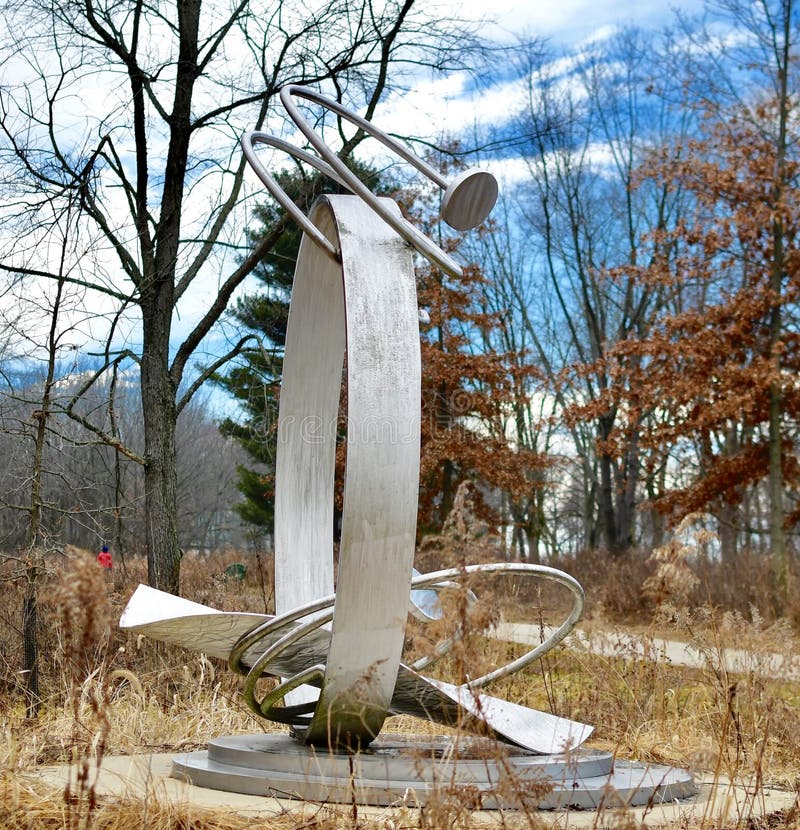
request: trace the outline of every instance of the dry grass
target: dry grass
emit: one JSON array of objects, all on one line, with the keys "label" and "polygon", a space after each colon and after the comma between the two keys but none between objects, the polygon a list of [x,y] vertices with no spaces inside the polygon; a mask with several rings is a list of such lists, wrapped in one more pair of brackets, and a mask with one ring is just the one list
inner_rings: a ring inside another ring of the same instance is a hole
[{"label": "dry grass", "polygon": [[[394,815],[393,819],[329,810],[286,814],[261,823],[234,815],[166,805],[155,800],[111,799],[95,794],[93,772],[103,755],[182,750],[203,746],[210,735],[263,731],[266,725],[249,714],[238,698],[239,680],[218,663],[201,656],[121,634],[113,625],[143,569],[142,562],[129,563],[129,574],[118,573],[115,587],[105,583],[90,554],[73,551],[54,571],[43,591],[42,650],[49,658],[43,668],[43,708],[37,722],[26,722],[18,681],[19,645],[12,626],[0,636],[0,655],[5,662],[0,691],[0,828],[156,828],[190,830],[267,827],[271,830],[352,826],[390,830],[418,826],[432,830],[477,826],[464,792],[444,792],[423,810]],[[563,648],[490,690],[498,696],[597,725],[592,743],[624,757],[691,767],[697,774],[794,790],[800,780],[800,684],[775,677],[767,660],[776,652],[791,660],[799,651],[793,624],[750,608],[693,607],[691,594],[642,598],[644,579],[658,577],[658,562],[640,579],[635,618],[645,645],[659,635],[691,641],[703,658],[702,667],[688,669],[652,661],[631,660],[625,645],[605,657]],[[263,611],[271,604],[271,580],[250,563],[244,582],[224,578],[234,555],[184,563],[184,594],[220,608]],[[501,602],[502,585],[487,585],[481,590],[487,606],[473,610],[474,623],[491,621],[499,614],[552,623],[561,603],[525,587]],[[524,648],[476,636],[438,669],[454,681],[515,657]],[[588,581],[589,593],[603,591],[607,617],[594,614],[589,627],[607,630],[627,601],[633,603],[630,574],[618,585]],[[56,793],[26,783],[25,773],[42,764],[71,761],[77,771],[69,793]],[[800,826],[796,812],[777,815],[762,824],[746,809],[730,816],[724,828],[797,830]],[[551,826],[547,816],[519,813],[498,818],[505,827]],[[740,673],[730,674],[723,659],[725,648],[746,648],[751,655]],[[410,718],[392,718],[388,729],[430,734],[442,731]],[[18,598],[9,590],[6,615]],[[455,597],[453,614],[465,613]],[[615,826],[626,827],[627,818],[619,817]]]},{"label": "dry grass", "polygon": [[[90,806],[88,799],[68,798],[47,788],[22,785],[15,776],[5,775],[0,780],[0,825],[6,830],[77,830],[90,827],[96,830],[216,830],[244,830],[254,825],[244,817],[197,809],[179,808],[154,799],[148,801],[102,798],[95,799]],[[275,824],[275,830],[279,830],[281,824]],[[288,828],[296,824],[284,824]]]}]

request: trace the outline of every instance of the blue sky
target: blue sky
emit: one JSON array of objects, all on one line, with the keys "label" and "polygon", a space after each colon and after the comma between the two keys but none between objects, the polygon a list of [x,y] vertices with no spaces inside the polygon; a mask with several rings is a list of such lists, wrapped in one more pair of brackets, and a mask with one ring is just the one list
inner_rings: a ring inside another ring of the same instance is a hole
[{"label": "blue sky", "polygon": [[[673,3],[654,0],[572,0],[493,0],[490,11],[497,19],[498,26],[491,31],[493,36],[510,39],[521,33],[551,39],[556,45],[573,46],[612,27],[631,25],[654,29],[671,21],[675,8],[690,13],[701,12],[703,5],[702,0],[677,0]],[[486,12],[486,3],[469,0],[465,3],[458,3],[457,8],[463,13],[477,18]]]},{"label": "blue sky", "polygon": [[[648,29],[658,28],[672,21],[675,7],[691,14],[702,11],[702,0],[679,0],[674,4],[649,0],[510,0],[479,0],[417,0],[432,14],[463,16],[478,20],[492,14],[497,23],[481,28],[485,37],[499,41],[511,42],[519,35],[547,39],[555,51],[579,49],[582,43],[606,37],[619,27],[633,25]],[[511,88],[505,85],[503,68],[498,66],[497,80],[490,91],[476,97],[467,77],[455,77],[422,84],[411,96],[412,100],[389,100],[374,118],[377,125],[389,131],[435,139],[446,132],[451,135],[470,128],[476,109],[481,112],[485,121],[501,122],[509,113]],[[206,307],[208,294],[214,279],[213,275],[199,281],[195,289],[184,297],[175,324],[175,335],[183,334],[192,327]],[[223,339],[219,328],[206,344],[215,350]]]},{"label": "blue sky", "polygon": [[[473,0],[440,0],[435,6],[425,7],[430,13],[446,15],[450,7],[452,15],[480,20],[491,14],[496,22],[481,29],[487,39],[509,43],[520,37],[535,37],[547,40],[555,53],[578,51],[586,43],[607,38],[620,28],[633,25],[644,29],[658,29],[674,21],[676,8],[690,15],[699,14],[704,6],[702,0],[678,0],[673,4],[643,0],[528,0],[495,0],[490,4]],[[374,122],[384,130],[401,135],[412,135],[435,140],[443,135],[469,131],[470,125],[479,121],[497,124],[505,120],[513,109],[514,88],[518,82],[498,67],[496,83],[491,79],[487,89],[476,93],[467,74],[421,82],[415,89],[403,96],[390,96],[376,112]],[[495,162],[495,171],[499,176],[514,175],[513,158],[505,169]],[[189,310],[183,322],[191,326],[194,314]],[[381,154],[380,144],[371,149]],[[211,336],[209,346],[217,339]],[[418,0],[427,4],[431,0]]]},{"label": "blue sky", "polygon": [[[434,6],[424,7],[432,14],[482,20],[491,16],[494,22],[481,26],[481,34],[491,42],[513,44],[522,39],[537,39],[552,58],[551,66],[556,75],[567,79],[574,71],[573,58],[586,50],[590,44],[600,44],[625,27],[635,27],[645,31],[657,31],[676,22],[676,11],[692,18],[703,13],[704,0],[677,0],[673,3],[629,0],[560,0],[548,2],[539,0],[495,0],[490,4],[476,0],[442,0]],[[470,133],[481,134],[501,128],[514,113],[524,109],[525,86],[509,67],[498,64],[484,71],[480,89],[475,88],[474,78],[467,73],[457,73],[445,78],[421,79],[413,89],[389,95],[378,109],[373,120],[377,126],[394,135],[439,142],[460,136],[468,145]],[[519,173],[513,159],[506,157],[502,172],[496,158],[493,162],[496,174],[514,179]],[[368,155],[377,151],[367,142],[361,150]]]}]

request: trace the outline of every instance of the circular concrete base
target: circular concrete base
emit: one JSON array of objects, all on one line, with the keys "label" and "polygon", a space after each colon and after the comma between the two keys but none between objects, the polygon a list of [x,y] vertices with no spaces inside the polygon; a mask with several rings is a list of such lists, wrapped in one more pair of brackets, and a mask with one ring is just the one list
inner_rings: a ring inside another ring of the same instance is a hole
[{"label": "circular concrete base", "polygon": [[401,735],[382,735],[367,750],[351,755],[305,746],[287,735],[258,735],[221,737],[210,742],[207,750],[173,757],[172,776],[201,787],[243,794],[293,798],[323,803],[355,803],[380,806],[398,805],[419,806],[438,796],[454,795],[484,809],[511,808],[545,809],[623,807],[674,801],[689,797],[697,791],[691,775],[684,770],[613,760],[610,753],[583,748],[564,755],[536,755],[482,738],[434,739]]}]

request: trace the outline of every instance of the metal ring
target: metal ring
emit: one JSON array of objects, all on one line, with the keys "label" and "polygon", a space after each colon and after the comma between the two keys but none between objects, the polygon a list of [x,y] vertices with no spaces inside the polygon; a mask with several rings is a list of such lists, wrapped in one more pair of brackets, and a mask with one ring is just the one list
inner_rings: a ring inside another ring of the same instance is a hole
[{"label": "metal ring", "polygon": [[[333,609],[325,614],[297,627],[267,649],[253,665],[247,675],[243,692],[244,699],[253,711],[263,711],[262,706],[255,698],[255,687],[266,667],[289,647],[319,628],[333,617]],[[303,680],[295,682],[296,675],[284,681],[282,685],[287,686],[280,696],[302,684]],[[300,674],[304,674],[305,670]]]},{"label": "metal ring", "polygon": [[[451,652],[453,646],[463,638],[463,629],[460,624],[451,636],[437,643],[431,655],[422,657],[409,666],[413,670],[419,672],[433,665]],[[457,582],[447,581],[430,586],[435,590],[459,587]],[[468,607],[478,603],[478,598],[471,589],[466,589],[466,596]],[[423,622],[432,621],[441,617],[425,620],[413,611],[415,618]],[[412,587],[414,578],[426,576],[415,571],[412,580]]]},{"label": "metal ring", "polygon": [[[254,627],[237,640],[229,655],[229,667],[236,673],[246,675],[243,697],[251,711],[270,720],[295,726],[307,726],[310,718],[304,717],[309,711],[306,704],[288,707],[279,707],[275,705],[285,694],[303,684],[309,679],[324,679],[324,667],[320,673],[317,666],[305,670],[288,678],[258,702],[255,696],[256,683],[266,671],[267,666],[288,648],[332,619],[335,596],[328,596],[271,619]],[[260,640],[303,617],[320,612],[325,609],[329,610],[294,628],[264,651],[257,661],[248,668],[241,663],[245,652]],[[317,705],[313,702],[310,711]]]},{"label": "metal ring", "polygon": [[325,667],[321,663],[296,674],[277,686],[265,695],[259,703],[253,694],[245,699],[252,711],[265,718],[276,722],[290,725],[294,727],[307,727],[310,723],[318,701],[288,706],[277,706],[278,701],[283,699],[286,694],[304,684],[317,683],[321,685],[325,675]]},{"label": "metal ring", "polygon": [[[316,102],[328,109],[334,111],[369,134],[416,168],[445,191],[442,200],[441,218],[455,230],[465,231],[476,227],[487,218],[496,203],[498,188],[495,178],[488,171],[477,169],[467,169],[449,181],[434,168],[418,157],[397,140],[374,125],[346,108],[338,102],[327,98],[306,87],[288,84],[286,97],[281,90],[281,100],[299,127],[303,128],[297,120],[298,112],[292,108],[289,95],[294,94]],[[411,229],[417,231],[412,224]]]},{"label": "metal ring", "polygon": [[475,690],[518,671],[536,659],[541,657],[565,639],[576,625],[583,611],[585,598],[583,588],[572,576],[552,567],[527,563],[489,563],[467,566],[461,569],[449,569],[428,574],[421,578],[412,580],[412,587],[423,587],[447,580],[474,574],[511,573],[535,576],[556,582],[568,588],[573,595],[573,607],[565,621],[545,641],[522,656],[495,670],[465,684],[464,688]]},{"label": "metal ring", "polygon": [[271,146],[308,163],[327,176],[349,190],[348,184],[344,182],[334,169],[317,157],[300,149],[289,143],[263,132],[251,131],[242,136],[241,144],[245,157],[269,192],[290,215],[305,233],[337,263],[341,263],[341,252],[314,226],[281,187],[276,180],[266,169],[255,151],[254,144],[258,143]]},{"label": "metal ring", "polygon": [[[252,667],[248,668],[242,665],[241,659],[246,651],[261,639],[295,621],[304,617],[330,608],[335,600],[335,595],[330,595],[313,602],[300,606],[282,615],[273,617],[249,630],[235,643],[229,655],[228,662],[229,668],[237,674],[246,675],[252,671]],[[303,636],[318,628],[332,617],[332,611],[320,617],[320,624],[304,632]],[[275,645],[283,642],[285,637],[278,640]],[[303,629],[310,624],[304,624]]]},{"label": "metal ring", "polygon": [[[290,677],[258,701],[255,696],[256,683],[268,666],[288,648],[332,619],[335,594],[299,607],[258,625],[239,638],[230,653],[229,665],[235,672],[247,675],[243,697],[252,711],[268,719],[297,726],[308,725],[307,707],[279,707],[275,705],[288,692],[309,680],[323,680],[325,667],[316,665]],[[463,685],[463,689],[476,690],[518,671],[536,659],[541,657],[565,639],[575,626],[582,613],[584,605],[584,592],[577,580],[560,570],[546,566],[527,563],[502,563],[473,564],[462,568],[448,569],[414,577],[411,584],[414,589],[429,587],[451,587],[458,584],[457,580],[472,575],[503,574],[519,574],[537,577],[558,583],[569,589],[573,595],[573,607],[567,618],[544,642],[507,664]],[[242,665],[241,660],[245,652],[263,638],[310,614],[316,617],[294,628],[265,650],[256,662],[248,669]],[[418,671],[446,654],[459,637],[458,632],[437,646],[435,656],[416,661],[411,668]],[[471,605],[475,600],[475,594],[468,588],[467,598]]]},{"label": "metal ring", "polygon": [[287,85],[280,90],[281,101],[292,119],[306,138],[350,190],[361,198],[391,227],[416,250],[448,274],[457,277],[463,276],[461,268],[452,258],[404,218],[393,215],[367,187],[345,166],[341,160],[325,143],[309,124],[291,99],[292,94],[313,101],[343,117],[383,143],[443,187],[447,187],[447,181],[436,171],[408,151],[398,142],[359,116],[339,104],[305,87],[297,85]]},{"label": "metal ring", "polygon": [[[401,143],[365,119],[345,107],[340,103],[324,96],[308,87],[296,84],[289,84],[281,89],[280,93],[281,101],[297,124],[294,114],[296,109],[288,96],[295,95],[314,102],[340,115],[363,130],[386,146],[402,158],[411,164],[427,177],[434,181],[440,188],[447,189],[449,182],[437,170],[411,152]],[[301,115],[301,121],[305,122]]]}]

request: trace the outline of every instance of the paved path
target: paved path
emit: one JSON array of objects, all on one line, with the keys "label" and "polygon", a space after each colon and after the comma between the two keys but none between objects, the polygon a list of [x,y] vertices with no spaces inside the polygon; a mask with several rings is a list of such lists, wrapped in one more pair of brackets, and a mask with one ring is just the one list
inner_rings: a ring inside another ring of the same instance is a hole
[{"label": "paved path", "polygon": [[[800,654],[788,655],[767,652],[757,653],[735,648],[715,649],[704,654],[699,647],[688,643],[657,638],[649,638],[621,632],[587,632],[577,628],[565,641],[567,647],[600,655],[665,661],[674,665],[698,668],[721,667],[732,673],[754,673],[791,680],[800,681]],[[499,639],[531,646],[538,644],[555,630],[548,628],[542,629],[537,625],[521,623],[500,623],[495,628],[494,635]]]}]

